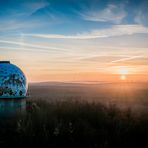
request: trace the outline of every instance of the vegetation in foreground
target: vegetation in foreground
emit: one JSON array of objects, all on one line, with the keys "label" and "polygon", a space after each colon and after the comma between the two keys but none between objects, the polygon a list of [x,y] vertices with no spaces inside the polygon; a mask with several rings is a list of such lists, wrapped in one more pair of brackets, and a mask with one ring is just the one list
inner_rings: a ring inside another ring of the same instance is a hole
[{"label": "vegetation in foreground", "polygon": [[148,134],[148,118],[140,116],[140,117],[135,115],[129,110],[121,110],[113,106],[107,107],[103,105],[98,103],[74,102],[56,102],[34,101],[29,101],[27,104],[27,111],[25,115],[23,115],[11,118],[0,118],[0,147],[8,147],[12,146],[19,147],[52,147],[57,147],[74,148],[78,147],[91,148],[113,148],[118,147],[122,148],[141,147],[146,147]]}]

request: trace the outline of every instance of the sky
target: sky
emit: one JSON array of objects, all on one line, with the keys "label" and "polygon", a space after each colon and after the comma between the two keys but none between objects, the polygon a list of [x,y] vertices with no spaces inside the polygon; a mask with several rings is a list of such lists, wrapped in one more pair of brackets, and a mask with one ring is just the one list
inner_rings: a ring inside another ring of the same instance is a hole
[{"label": "sky", "polygon": [[0,0],[0,60],[8,60],[12,63],[19,66],[25,73],[29,82],[44,81],[118,81],[126,78],[128,81],[148,81],[148,4],[148,0]]}]

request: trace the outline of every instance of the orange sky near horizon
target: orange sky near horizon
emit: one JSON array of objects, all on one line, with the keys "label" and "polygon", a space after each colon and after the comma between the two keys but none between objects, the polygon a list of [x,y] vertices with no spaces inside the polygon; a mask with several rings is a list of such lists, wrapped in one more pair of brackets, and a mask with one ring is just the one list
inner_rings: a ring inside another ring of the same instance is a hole
[{"label": "orange sky near horizon", "polygon": [[[87,81],[106,82],[122,82],[123,80],[121,78],[122,75],[120,74],[107,74],[93,73],[89,72],[91,73],[72,73],[66,74],[68,73],[62,74],[50,74],[40,75],[36,74],[26,73],[29,82],[38,82],[55,81],[59,81],[66,82],[71,81],[76,82]],[[148,78],[147,74],[129,74],[125,75],[126,79],[123,81],[126,82],[148,82]]]},{"label": "orange sky near horizon", "polygon": [[[121,81],[121,76],[126,75],[125,81],[142,82],[148,82],[148,62],[147,51],[145,50],[140,51],[140,48],[135,50],[130,48],[128,53],[127,50],[120,49],[120,45],[118,51],[114,49],[110,49],[107,53],[108,48],[104,49],[104,52],[91,47],[89,50],[86,47],[85,51],[81,51],[77,50],[69,55],[61,54],[52,55],[51,53],[47,53],[36,51],[35,53],[29,51],[21,52],[5,52],[3,57],[0,54],[0,60],[10,60],[14,64],[18,66],[23,70],[26,75],[29,82],[52,81],[103,81],[116,82]],[[139,52],[144,54],[138,55]],[[95,47],[98,48],[100,47]]]}]

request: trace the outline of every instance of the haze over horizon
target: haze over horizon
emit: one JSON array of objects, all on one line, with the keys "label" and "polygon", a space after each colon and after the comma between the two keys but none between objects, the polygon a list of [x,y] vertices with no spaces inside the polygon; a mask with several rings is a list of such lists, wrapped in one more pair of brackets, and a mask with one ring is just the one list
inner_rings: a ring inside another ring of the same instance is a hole
[{"label": "haze over horizon", "polygon": [[119,81],[124,80],[138,82],[148,82],[148,8],[148,0],[68,0],[0,0],[0,60],[8,60],[17,65],[22,69],[27,76],[29,82],[46,81]]}]

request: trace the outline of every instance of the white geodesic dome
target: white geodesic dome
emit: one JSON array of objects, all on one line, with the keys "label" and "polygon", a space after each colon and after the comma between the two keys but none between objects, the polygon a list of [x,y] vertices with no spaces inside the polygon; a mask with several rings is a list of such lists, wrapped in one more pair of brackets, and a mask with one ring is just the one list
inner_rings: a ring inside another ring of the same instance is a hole
[{"label": "white geodesic dome", "polygon": [[16,66],[12,64],[8,61],[0,61],[0,98],[22,98],[26,97],[27,93],[27,90],[28,86],[26,78],[24,74],[21,70],[21,69]]}]

